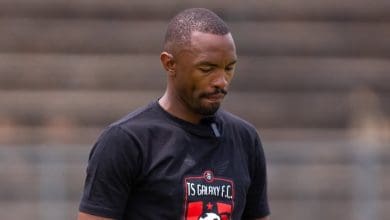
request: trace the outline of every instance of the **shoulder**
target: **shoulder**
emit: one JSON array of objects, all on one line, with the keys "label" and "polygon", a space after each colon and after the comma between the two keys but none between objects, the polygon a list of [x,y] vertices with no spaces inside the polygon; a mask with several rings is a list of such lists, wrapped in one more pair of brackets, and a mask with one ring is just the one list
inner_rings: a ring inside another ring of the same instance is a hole
[{"label": "shoulder", "polygon": [[[136,110],[131,112],[125,116],[113,123],[106,127],[103,133],[104,136],[113,136],[128,143],[133,146],[135,145],[143,149],[149,147],[145,144],[150,143],[152,137],[160,139],[158,140],[163,140],[176,134],[178,129],[172,124],[164,113],[160,108],[156,102],[152,102],[148,105],[140,108]],[[119,138],[116,136],[120,136]]]},{"label": "shoulder", "polygon": [[263,150],[261,140],[256,127],[247,121],[243,119],[238,116],[226,111],[220,111],[219,113],[221,118],[223,121],[223,128],[224,126],[223,132],[225,133],[225,137],[235,139],[235,143],[241,143],[237,145],[240,145],[247,152],[248,158],[255,158],[263,154]]},{"label": "shoulder", "polygon": [[145,106],[139,108],[129,113],[123,117],[109,125],[106,129],[112,130],[121,129],[123,132],[132,137],[142,135],[146,132],[150,130],[155,130],[154,128],[158,127],[161,125],[165,125],[166,120],[164,116],[158,106],[157,102],[152,102]]},{"label": "shoulder", "polygon": [[119,127],[123,128],[130,124],[136,124],[140,122],[145,123],[146,123],[150,120],[152,120],[157,117],[158,113],[156,110],[156,103],[153,102],[145,106],[139,108],[129,113],[123,117],[109,125],[109,127]]},{"label": "shoulder", "polygon": [[222,109],[218,112],[218,114],[223,122],[224,126],[229,127],[235,130],[236,131],[247,133],[250,135],[258,136],[257,134],[257,130],[255,126],[249,122],[234,114],[229,112]]},{"label": "shoulder", "polygon": [[99,146],[103,150],[109,146],[112,148],[119,146],[123,148],[123,146],[128,144],[133,145],[138,144],[138,139],[136,134],[138,130],[143,130],[139,127],[144,127],[148,124],[148,120],[151,120],[153,115],[153,103],[148,105],[140,108],[134,111],[129,113],[125,116],[109,125],[103,130],[99,136],[95,145]]}]

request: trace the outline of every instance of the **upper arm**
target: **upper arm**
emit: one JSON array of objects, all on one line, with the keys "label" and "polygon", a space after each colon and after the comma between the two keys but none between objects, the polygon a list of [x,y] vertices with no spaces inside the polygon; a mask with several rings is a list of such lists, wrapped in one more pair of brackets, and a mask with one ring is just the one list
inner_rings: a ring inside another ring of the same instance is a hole
[{"label": "upper arm", "polygon": [[131,137],[124,132],[121,128],[114,127],[104,132],[95,145],[90,155],[90,158],[88,163],[86,179],[83,194],[79,208],[79,212],[89,213],[98,216],[103,216],[113,218],[119,218],[125,213],[127,201],[131,190],[132,184],[138,169],[137,160],[138,162],[138,152],[136,144]]},{"label": "upper arm", "polygon": [[110,218],[106,218],[92,215],[82,212],[79,212],[78,217],[77,219],[80,220],[114,220]]},{"label": "upper arm", "polygon": [[268,203],[267,188],[267,179],[266,162],[263,148],[259,137],[257,135],[252,145],[253,147],[250,152],[249,163],[251,182],[247,193],[245,209],[243,215],[244,219],[268,220],[268,218],[266,217],[259,218],[255,216],[268,216],[270,212]]}]

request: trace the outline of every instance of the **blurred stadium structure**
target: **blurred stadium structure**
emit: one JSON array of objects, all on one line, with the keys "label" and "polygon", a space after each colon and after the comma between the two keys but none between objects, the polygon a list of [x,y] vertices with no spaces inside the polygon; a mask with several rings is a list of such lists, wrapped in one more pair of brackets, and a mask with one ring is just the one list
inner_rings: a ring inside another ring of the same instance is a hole
[{"label": "blurred stadium structure", "polygon": [[9,220],[23,219],[56,220],[75,219],[89,150],[98,134],[106,125],[130,111],[159,97],[164,89],[165,77],[158,60],[167,20],[177,12],[188,7],[206,7],[214,10],[230,24],[235,37],[239,55],[239,66],[225,107],[250,121],[258,127],[263,140],[269,165],[269,182],[272,219],[309,220],[341,219],[346,220],[384,220],[390,218],[390,12],[390,0],[308,0],[194,1],[145,0],[141,1],[113,0],[0,0],[0,219]]}]

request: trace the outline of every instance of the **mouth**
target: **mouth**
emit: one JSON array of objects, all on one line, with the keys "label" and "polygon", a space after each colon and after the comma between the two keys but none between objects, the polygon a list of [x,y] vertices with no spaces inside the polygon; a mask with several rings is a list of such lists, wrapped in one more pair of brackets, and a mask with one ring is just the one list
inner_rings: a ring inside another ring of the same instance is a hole
[{"label": "mouth", "polygon": [[216,93],[218,94],[212,94],[205,97],[209,102],[221,102],[224,98],[225,95],[221,93]]}]

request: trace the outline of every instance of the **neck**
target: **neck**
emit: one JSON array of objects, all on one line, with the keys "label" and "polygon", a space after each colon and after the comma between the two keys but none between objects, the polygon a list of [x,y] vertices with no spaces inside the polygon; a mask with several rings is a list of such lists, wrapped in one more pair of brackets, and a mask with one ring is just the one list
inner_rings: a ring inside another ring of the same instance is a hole
[{"label": "neck", "polygon": [[158,101],[161,107],[166,111],[172,115],[176,117],[194,124],[199,124],[200,121],[204,116],[197,114],[193,112],[182,102],[176,99],[171,95],[170,96],[168,92],[165,92],[165,93]]}]

